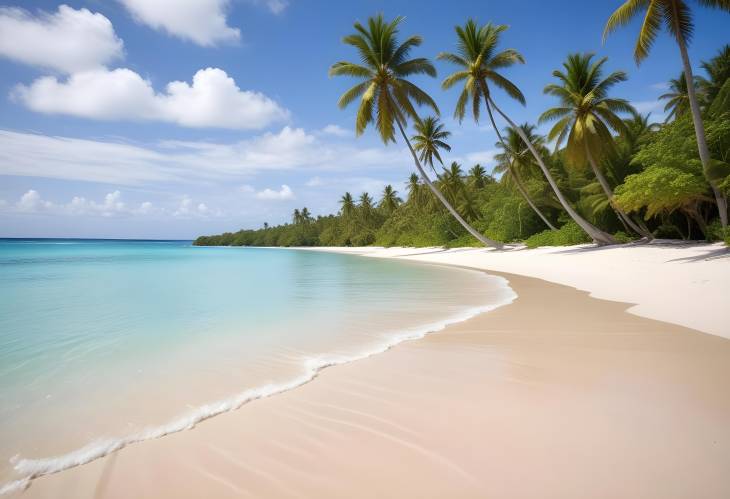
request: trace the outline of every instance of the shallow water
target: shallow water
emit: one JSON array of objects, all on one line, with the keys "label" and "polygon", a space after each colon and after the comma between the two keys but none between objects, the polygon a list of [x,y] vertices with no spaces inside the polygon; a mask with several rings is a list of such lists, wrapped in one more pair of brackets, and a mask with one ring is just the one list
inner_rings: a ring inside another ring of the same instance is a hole
[{"label": "shallow water", "polygon": [[30,475],[54,471],[103,455],[124,445],[187,428],[201,420],[234,409],[252,399],[290,389],[312,379],[320,368],[364,357],[510,300],[514,296],[502,280],[474,271],[329,253],[280,249],[194,247],[182,241],[0,240],[0,483]]}]

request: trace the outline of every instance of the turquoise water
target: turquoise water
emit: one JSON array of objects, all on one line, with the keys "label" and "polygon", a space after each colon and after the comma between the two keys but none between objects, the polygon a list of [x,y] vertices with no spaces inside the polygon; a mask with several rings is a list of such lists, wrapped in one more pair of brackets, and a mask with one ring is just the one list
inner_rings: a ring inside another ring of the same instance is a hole
[{"label": "turquoise water", "polygon": [[503,302],[511,296],[501,280],[473,271],[338,254],[284,249],[194,247],[183,241],[0,240],[0,482],[66,466],[64,459],[80,448],[101,455],[119,446],[182,429],[208,417],[243,405],[250,399],[290,389],[310,379],[323,366],[351,361],[382,350],[402,341]]}]

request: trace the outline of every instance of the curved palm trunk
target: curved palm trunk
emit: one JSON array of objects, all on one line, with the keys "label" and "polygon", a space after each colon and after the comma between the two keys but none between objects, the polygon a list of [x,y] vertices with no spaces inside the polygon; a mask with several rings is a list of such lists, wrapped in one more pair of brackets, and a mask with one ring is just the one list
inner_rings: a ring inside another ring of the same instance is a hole
[{"label": "curved palm trunk", "polygon": [[594,226],[580,216],[572,207],[563,195],[543,161],[540,155],[522,129],[515,124],[494,102],[489,95],[488,99],[490,103],[494,108],[515,130],[525,143],[536,160],[551,187],[555,193],[562,206],[571,217],[593,240],[597,244],[601,245],[616,244],[616,240],[609,234]]},{"label": "curved palm trunk", "polygon": [[521,180],[516,172],[512,168],[511,164],[508,170],[514,180],[518,190],[529,205],[533,210],[550,229],[554,231],[557,230],[543,214],[531,199],[531,198],[522,184]]},{"label": "curved palm trunk", "polygon": [[[512,161],[510,161],[509,172],[512,176],[519,191],[532,209],[551,230],[557,230],[548,220],[532,201],[517,174],[512,168]],[[495,122],[489,101],[486,97],[488,95],[486,86],[482,81],[482,91],[485,96],[485,106],[487,110],[490,121],[499,141],[507,154],[512,154],[506,145],[500,131]]]},{"label": "curved palm trunk", "polygon": [[586,142],[585,145],[585,150],[588,161],[595,176],[608,199],[610,205],[619,218],[624,224],[629,226],[634,232],[651,240],[653,237],[650,232],[644,230],[619,207],[616,205],[612,188],[598,166]]},{"label": "curved palm trunk", "polygon": [[460,215],[451,205],[437,188],[433,184],[423,169],[398,117],[396,116],[395,120],[401,133],[403,138],[407,145],[413,157],[415,165],[422,179],[426,183],[433,193],[457,221],[473,236],[486,246],[502,250],[503,244],[499,242],[491,240],[480,233],[467,222]]},{"label": "curved palm trunk", "polygon": [[[695,90],[694,85],[693,75],[685,42],[681,37],[677,39],[683,63],[683,70],[687,86],[688,98],[694,126],[700,159],[702,163],[704,172],[706,177],[710,166],[710,156],[708,147],[706,142],[705,131]],[[707,179],[711,186],[717,205],[722,226],[727,228],[728,224],[728,202],[726,197],[718,188],[715,182],[707,177]]]}]

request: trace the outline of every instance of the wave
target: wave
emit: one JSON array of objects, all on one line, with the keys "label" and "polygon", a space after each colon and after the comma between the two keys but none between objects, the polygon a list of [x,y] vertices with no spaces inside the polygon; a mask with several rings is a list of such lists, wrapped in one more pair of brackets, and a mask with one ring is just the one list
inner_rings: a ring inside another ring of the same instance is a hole
[{"label": "wave", "polygon": [[268,384],[243,391],[228,398],[203,405],[165,424],[147,428],[139,432],[122,437],[97,440],[85,446],[59,456],[36,459],[29,459],[14,456],[10,461],[20,478],[0,486],[0,495],[26,490],[36,478],[57,473],[89,463],[113,453],[133,444],[155,439],[194,428],[197,424],[219,415],[236,410],[253,401],[288,391],[306,384],[315,379],[323,369],[365,359],[384,352],[405,341],[421,339],[428,334],[440,331],[453,324],[465,321],[478,315],[511,303],[517,296],[504,278],[496,276],[487,276],[499,284],[504,295],[501,300],[490,304],[471,308],[436,322],[388,334],[380,344],[352,355],[324,355],[305,359],[303,363],[304,370],[302,374],[287,381]]}]

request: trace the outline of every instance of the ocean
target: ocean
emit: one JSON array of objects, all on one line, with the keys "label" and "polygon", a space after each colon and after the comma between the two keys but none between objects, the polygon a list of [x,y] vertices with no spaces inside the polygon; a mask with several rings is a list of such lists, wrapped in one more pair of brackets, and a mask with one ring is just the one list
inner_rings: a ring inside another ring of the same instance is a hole
[{"label": "ocean", "polygon": [[0,490],[23,487],[30,477],[57,472],[98,458],[130,444],[188,429],[204,420],[241,407],[253,400],[289,390],[312,380],[321,369],[378,354],[404,340],[414,339],[513,300],[514,294],[503,279],[475,271],[408,262],[293,249],[195,247],[188,241],[0,239]]}]

